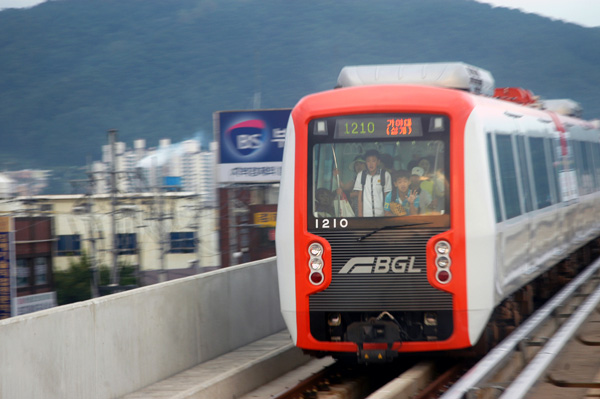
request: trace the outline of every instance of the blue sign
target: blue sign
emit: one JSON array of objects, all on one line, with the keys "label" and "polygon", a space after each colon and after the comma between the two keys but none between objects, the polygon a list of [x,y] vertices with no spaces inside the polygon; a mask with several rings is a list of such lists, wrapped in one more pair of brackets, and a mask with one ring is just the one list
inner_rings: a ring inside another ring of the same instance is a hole
[{"label": "blue sign", "polygon": [[287,109],[271,110],[225,111],[217,112],[218,118],[218,124],[215,128],[220,143],[219,158],[220,168],[219,181],[224,182],[257,182],[276,181],[280,179],[286,128],[291,110]]}]

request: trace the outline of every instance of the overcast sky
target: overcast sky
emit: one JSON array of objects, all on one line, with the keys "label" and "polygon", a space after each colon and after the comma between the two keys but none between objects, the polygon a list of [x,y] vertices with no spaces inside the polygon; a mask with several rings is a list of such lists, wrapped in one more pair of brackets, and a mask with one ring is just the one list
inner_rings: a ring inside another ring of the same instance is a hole
[{"label": "overcast sky", "polygon": [[[483,3],[488,3],[493,5],[519,9],[525,12],[536,13],[548,17],[575,23],[588,27],[596,27],[600,26],[600,0],[476,0]],[[0,8],[30,7],[45,1],[43,0],[0,0]]]},{"label": "overcast sky", "polygon": [[525,12],[534,13],[555,19],[558,19],[588,27],[596,27],[600,26],[600,0],[477,0],[478,2],[492,4],[490,5],[519,9]]}]

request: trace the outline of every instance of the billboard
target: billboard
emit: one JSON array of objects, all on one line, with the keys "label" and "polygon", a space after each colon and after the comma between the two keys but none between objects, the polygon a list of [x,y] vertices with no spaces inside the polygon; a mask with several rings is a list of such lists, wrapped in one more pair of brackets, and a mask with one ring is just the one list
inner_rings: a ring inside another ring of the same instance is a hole
[{"label": "billboard", "polygon": [[244,183],[277,182],[281,179],[281,166],[286,129],[291,109],[275,109],[271,110],[219,111],[214,113],[214,122],[215,138],[219,142],[218,181],[222,183]]}]

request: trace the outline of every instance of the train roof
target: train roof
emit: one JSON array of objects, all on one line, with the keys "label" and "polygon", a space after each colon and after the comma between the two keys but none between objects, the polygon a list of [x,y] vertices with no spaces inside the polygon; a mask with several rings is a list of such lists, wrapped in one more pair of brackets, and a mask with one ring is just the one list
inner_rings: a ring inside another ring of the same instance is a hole
[{"label": "train roof", "polygon": [[389,84],[417,84],[448,88],[464,90],[472,93],[493,96],[494,92],[494,79],[491,73],[484,69],[460,62],[446,62],[442,63],[402,64],[354,66],[347,66],[342,69],[338,77],[337,87],[349,87],[366,85]]}]

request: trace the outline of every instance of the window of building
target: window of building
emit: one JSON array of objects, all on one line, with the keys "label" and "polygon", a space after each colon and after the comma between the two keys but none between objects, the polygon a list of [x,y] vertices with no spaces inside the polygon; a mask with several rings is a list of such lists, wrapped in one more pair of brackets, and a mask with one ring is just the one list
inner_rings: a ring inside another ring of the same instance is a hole
[{"label": "window of building", "polygon": [[28,264],[27,259],[17,259],[17,287],[24,287],[29,285],[30,269]]},{"label": "window of building", "polygon": [[48,283],[48,265],[47,258],[43,257],[37,257],[34,259],[35,281],[35,285],[42,285]]},{"label": "window of building", "polygon": [[117,235],[117,246],[120,255],[131,255],[137,253],[137,239],[135,233],[121,233]]},{"label": "window of building", "polygon": [[76,234],[74,235],[59,235],[57,243],[57,249],[56,256],[81,256],[81,239],[80,235]]},{"label": "window of building", "polygon": [[41,204],[40,209],[43,212],[49,212],[53,211],[53,204]]},{"label": "window of building", "polygon": [[193,253],[195,250],[195,236],[194,232],[170,232],[170,253]]}]

